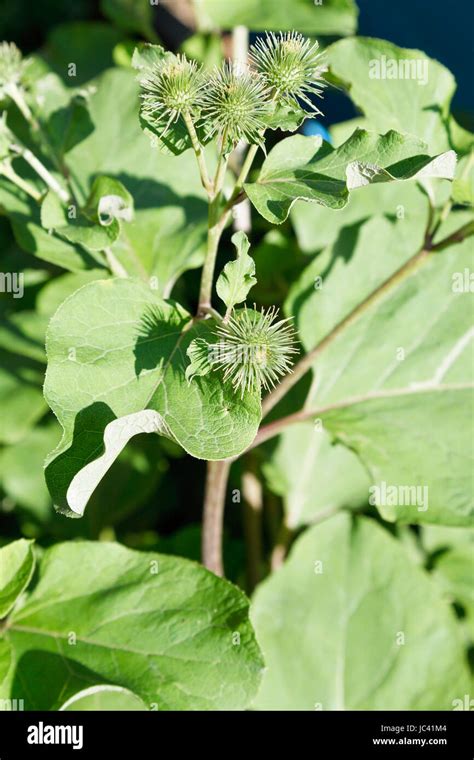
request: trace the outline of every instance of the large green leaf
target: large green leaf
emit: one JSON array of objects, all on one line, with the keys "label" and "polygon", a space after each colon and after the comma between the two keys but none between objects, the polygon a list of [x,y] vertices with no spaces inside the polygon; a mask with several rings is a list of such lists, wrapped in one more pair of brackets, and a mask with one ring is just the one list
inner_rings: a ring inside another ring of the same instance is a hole
[{"label": "large green leaf", "polygon": [[207,30],[218,28],[231,29],[235,26],[244,25],[252,30],[259,31],[264,29],[277,31],[297,29],[306,34],[337,35],[347,35],[355,32],[357,19],[357,6],[352,0],[325,0],[319,3],[312,0],[279,0],[278,4],[271,0],[243,0],[239,3],[227,2],[220,0],[194,0],[199,28]]},{"label": "large green leaf", "polygon": [[[420,522],[432,522],[450,525],[474,525],[474,510],[472,502],[472,471],[474,464],[474,452],[472,442],[472,425],[474,421],[474,396],[472,383],[468,386],[442,385],[434,390],[429,388],[418,392],[408,389],[397,394],[387,393],[369,400],[349,403],[341,409],[330,411],[322,415],[324,425],[340,441],[356,452],[369,469],[373,483],[369,491],[371,500],[387,520],[411,523]],[[438,434],[433,436],[433,425]]]},{"label": "large green leaf", "polygon": [[274,449],[263,464],[263,470],[269,486],[274,492],[283,497],[285,510],[285,523],[292,530],[314,521],[341,508],[357,508],[367,504],[370,479],[364,467],[354,452],[340,444],[332,445],[328,432],[321,426],[317,427],[310,423],[301,423],[290,427],[280,436]]},{"label": "large green leaf", "polygon": [[422,141],[391,131],[382,136],[358,128],[345,143],[335,150],[320,137],[306,137],[299,135],[287,138],[276,145],[265,160],[256,182],[244,185],[247,194],[259,213],[272,223],[281,223],[286,219],[293,204],[298,200],[312,201],[332,209],[341,209],[347,204],[348,190],[357,188],[375,181],[383,182],[430,177],[454,178],[455,155],[452,150],[433,159],[426,155],[427,147]]},{"label": "large green leaf", "polygon": [[216,372],[189,385],[185,377],[187,347],[195,338],[210,336],[214,329],[212,319],[193,324],[189,314],[176,304],[160,300],[152,290],[139,281],[123,279],[93,282],[76,291],[58,310],[51,321],[47,336],[48,367],[44,394],[64,429],[64,437],[59,447],[51,456],[46,472],[48,484],[57,506],[81,515],[92,491],[131,437],[142,432],[154,432],[169,436],[195,457],[207,459],[221,459],[241,453],[255,437],[261,414],[260,393],[248,393],[242,401]]},{"label": "large green leaf", "polygon": [[24,539],[20,539],[0,548],[0,619],[5,617],[13,607],[17,599],[29,583],[34,569],[35,562],[31,542]]},{"label": "large green leaf", "polygon": [[360,192],[350,193],[347,205],[335,214],[332,209],[318,205],[303,203],[296,203],[291,210],[291,218],[300,247],[306,253],[313,253],[335,242],[338,236],[351,235],[351,226],[356,225],[375,215],[384,214],[389,218],[403,219],[405,223],[399,225],[399,232],[409,231],[415,238],[417,247],[421,247],[428,219],[428,198],[416,183],[388,183],[388,184],[368,186]]},{"label": "large green leaf", "polygon": [[328,62],[332,73],[346,86],[353,101],[362,111],[368,120],[371,128],[381,132],[392,130],[417,136],[428,144],[430,153],[444,151],[450,148],[446,126],[450,103],[455,87],[455,81],[450,71],[421,51],[400,48],[390,42],[372,38],[354,37],[334,43],[327,51]]},{"label": "large green leaf", "polygon": [[[8,696],[25,698],[25,709],[57,709],[80,690],[102,683],[123,687],[138,695],[150,709],[169,710],[206,709],[244,709],[255,694],[261,675],[262,661],[248,617],[248,602],[243,593],[230,583],[215,576],[196,563],[165,555],[134,552],[117,544],[79,542],[60,544],[47,551],[41,563],[39,581],[24,605],[13,614],[3,635],[13,648],[14,664],[10,672]],[[37,677],[38,672],[48,672],[48,679]],[[30,686],[25,694],[24,682]]]},{"label": "large green leaf", "polygon": [[259,587],[252,606],[252,618],[267,666],[255,705],[259,709],[287,710],[342,709],[375,710],[452,710],[452,700],[467,694],[469,681],[460,634],[453,614],[426,573],[414,564],[399,542],[369,519],[352,520],[348,515],[340,515],[306,531],[293,548],[286,564]]},{"label": "large green leaf", "polygon": [[[472,417],[472,311],[469,306],[470,292],[458,293],[453,286],[455,274],[464,272],[470,259],[470,243],[468,239],[462,244],[420,258],[379,292],[379,296],[357,311],[329,341],[315,363],[315,376],[306,404],[338,440],[357,453],[371,474],[372,484],[427,488],[429,493],[429,509],[421,510],[414,491],[407,498],[399,491],[399,504],[389,504],[390,496],[379,506],[386,517],[411,522],[434,522],[448,524],[467,524],[472,518],[472,497],[468,474],[473,453],[469,430]],[[395,223],[375,217],[362,225],[358,225],[314,260],[292,291],[289,306],[296,316],[301,339],[307,349],[311,349],[325,338],[414,254],[410,237],[403,238],[403,219]],[[462,219],[455,215],[453,226],[459,225]],[[433,425],[440,433],[433,438]]]}]

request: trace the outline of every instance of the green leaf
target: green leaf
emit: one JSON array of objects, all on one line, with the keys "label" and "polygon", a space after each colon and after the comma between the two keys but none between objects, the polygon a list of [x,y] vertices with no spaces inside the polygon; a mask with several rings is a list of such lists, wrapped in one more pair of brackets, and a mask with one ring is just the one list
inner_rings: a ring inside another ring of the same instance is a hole
[{"label": "green leaf", "polygon": [[210,356],[210,344],[205,338],[195,338],[189,345],[187,352],[187,356],[190,361],[189,365],[187,366],[185,375],[188,382],[191,382],[194,377],[203,377],[209,374],[212,369],[212,362]]},{"label": "green leaf", "polygon": [[[398,504],[380,503],[382,514],[390,520],[466,525],[472,520],[472,502],[468,477],[472,448],[465,420],[473,385],[471,351],[473,334],[470,310],[465,305],[470,292],[458,293],[454,285],[457,278],[469,267],[470,241],[413,260],[400,275],[390,280],[393,274],[415,254],[417,243],[401,219],[394,223],[375,217],[364,224],[357,225],[314,260],[292,292],[289,305],[295,314],[301,339],[307,350],[327,339],[327,344],[314,364],[315,374],[306,405],[337,440],[355,452],[369,471],[372,485],[399,486]],[[429,491],[429,509],[421,510],[417,500],[425,487]],[[366,301],[385,281],[386,285],[375,299]],[[461,223],[454,213],[453,228]],[[344,321],[331,340],[327,338]],[[439,433],[434,439],[433,426]]]},{"label": "green leaf", "polygon": [[107,274],[106,270],[96,269],[73,273],[67,273],[60,275],[49,281],[43,286],[38,294],[36,301],[36,308],[39,315],[47,317],[51,317],[59,306],[71,295],[82,286],[93,281],[106,278]]},{"label": "green leaf", "polygon": [[101,0],[101,9],[103,14],[108,18],[117,26],[129,32],[137,33],[141,34],[150,39],[156,37],[153,28],[153,5],[147,0]]},{"label": "green leaf", "polygon": [[212,339],[214,325],[205,320],[192,325],[191,316],[176,304],[160,300],[151,289],[137,281],[124,279],[90,283],[72,295],[58,310],[51,321],[47,336],[48,367],[45,385],[45,397],[64,428],[63,441],[47,462],[46,479],[56,505],[72,514],[81,515],[92,491],[130,438],[140,432],[156,432],[172,438],[193,456],[206,459],[221,459],[238,454],[248,446],[255,436],[261,415],[260,393],[249,393],[242,401],[217,373],[189,385],[185,377],[186,353],[189,344],[197,337]]},{"label": "green leaf", "polygon": [[40,365],[25,357],[18,356],[0,349],[0,406],[2,410],[0,417],[0,443],[11,444],[20,440],[45,413],[47,409],[41,390],[43,371]]},{"label": "green leaf", "polygon": [[275,104],[273,109],[268,116],[265,116],[265,121],[268,127],[273,130],[277,130],[278,129],[287,132],[295,132],[307,117],[307,113],[303,109],[292,107],[288,105]]},{"label": "green leaf", "polygon": [[[43,133],[39,133],[38,137],[47,155],[52,146],[57,156],[63,158],[72,148],[83,140],[93,131],[94,127],[89,114],[88,99],[84,92],[68,88],[57,74],[48,72],[34,81],[30,89],[33,102],[33,106],[38,113],[38,117],[48,140],[43,140]],[[72,83],[76,84],[75,78]]]},{"label": "green leaf", "polygon": [[459,163],[455,179],[452,186],[452,198],[455,203],[470,206],[474,206],[474,149],[469,155],[462,158]]},{"label": "green leaf", "polygon": [[39,315],[34,311],[26,311],[14,312],[9,314],[0,320],[0,348],[4,349],[13,353],[44,363],[46,359],[44,348],[45,334],[47,323],[47,319]]},{"label": "green leaf", "polygon": [[373,216],[385,214],[387,218],[403,220],[403,224],[398,224],[399,232],[408,242],[410,234],[414,239],[415,250],[421,248],[428,219],[428,198],[416,183],[389,183],[385,184],[368,185],[360,192],[351,193],[346,206],[335,214],[332,209],[312,204],[296,203],[291,210],[291,218],[300,247],[306,253],[312,253],[335,243],[339,236],[347,238],[351,236],[351,228],[356,229],[364,221]]},{"label": "green leaf", "polygon": [[412,177],[419,171],[425,176],[439,176],[439,172],[452,175],[454,155],[452,151],[446,156],[439,156],[432,160],[426,156],[426,145],[419,140],[392,131],[382,136],[358,128],[345,143],[335,150],[320,137],[307,137],[296,135],[280,142],[269,154],[263,165],[257,182],[244,185],[247,194],[259,213],[272,223],[282,223],[287,217],[293,204],[298,200],[312,201],[332,209],[341,209],[347,204],[348,190],[366,184],[377,176],[379,180],[390,181]]},{"label": "green leaf", "polygon": [[357,161],[351,163],[346,167],[347,186],[350,191],[370,184],[388,182],[396,180],[406,180],[413,179],[422,180],[427,178],[454,179],[456,164],[456,153],[451,150],[439,155],[433,159],[421,156],[402,162],[390,170],[384,169],[376,164]]},{"label": "green leaf", "polygon": [[422,569],[413,564],[406,552],[384,529],[369,519],[352,520],[348,515],[340,515],[306,531],[293,548],[286,564],[259,587],[252,606],[252,619],[267,665],[255,705],[258,709],[291,710],[447,710],[452,709],[452,701],[468,692],[469,677],[457,623],[452,612],[440,596],[436,585]]},{"label": "green leaf", "polygon": [[36,426],[20,441],[3,449],[1,456],[1,485],[3,490],[15,504],[19,506],[38,521],[43,522],[47,521],[54,513],[52,509],[51,499],[44,480],[43,465],[45,457],[58,442],[60,438],[60,427],[54,422],[44,426]]},{"label": "green leaf", "polygon": [[236,248],[237,254],[235,260],[231,261],[226,264],[217,281],[216,286],[216,290],[219,297],[230,310],[236,305],[245,301],[250,290],[257,282],[255,275],[255,261],[247,254],[250,248],[250,244],[245,233],[239,230],[232,237],[232,242]]},{"label": "green leaf", "polygon": [[193,59],[200,63],[207,69],[212,69],[220,66],[223,60],[223,52],[222,39],[220,34],[211,32],[212,33],[195,33],[183,40],[180,46],[180,50],[185,54],[188,59]]},{"label": "green leaf", "polygon": [[354,452],[340,444],[332,445],[329,434],[322,426],[311,424],[299,424],[291,426],[279,436],[276,446],[264,463],[262,468],[270,489],[284,498],[285,523],[291,531],[315,521],[341,508],[359,508],[367,504],[370,479],[364,467]]},{"label": "green leaf", "polygon": [[123,687],[108,685],[97,685],[86,688],[70,697],[58,710],[62,711],[144,711],[148,709],[144,703],[139,697]]},{"label": "green leaf", "polygon": [[[465,422],[466,416],[474,414],[474,385],[467,386],[445,385],[436,390],[408,391],[392,394],[388,392],[380,398],[350,403],[343,408],[322,414],[323,423],[335,438],[356,452],[369,469],[372,481],[369,491],[371,501],[387,520],[409,523],[430,522],[452,525],[474,525],[474,514],[471,493],[474,459],[471,442],[471,432]],[[433,423],[439,435],[433,436]]]},{"label": "green leaf", "polygon": [[78,212],[78,216],[71,217],[62,206],[56,194],[51,191],[46,194],[41,206],[41,220],[43,227],[49,230],[54,230],[56,234],[91,251],[101,251],[111,246],[117,239],[120,233],[120,220],[131,221],[133,217],[133,198],[118,180],[102,176],[98,176],[94,182],[86,206]]},{"label": "green leaf", "polygon": [[455,82],[451,73],[443,66],[420,51],[400,48],[386,41],[372,38],[356,37],[346,40],[340,40],[327,49],[327,59],[330,71],[349,92],[351,98],[368,120],[371,128],[381,132],[393,130],[414,135],[427,143],[431,152],[440,152],[448,150],[450,146],[446,126],[450,102],[455,89]]},{"label": "green leaf", "polygon": [[12,651],[10,646],[8,642],[0,638],[0,696],[3,692],[3,685],[7,679],[10,669],[12,662]]},{"label": "green leaf", "polygon": [[[25,709],[57,709],[80,690],[99,684],[117,685],[134,693],[151,709],[168,710],[211,709],[244,709],[255,695],[262,671],[262,660],[248,617],[248,602],[243,593],[230,583],[215,576],[196,563],[170,556],[132,551],[114,543],[70,542],[55,546],[46,552],[40,566],[39,581],[23,606],[16,611],[4,636],[13,648],[15,662],[10,683],[10,695],[25,697]],[[48,679],[34,677],[39,668],[47,668]],[[23,685],[26,681],[30,685],[26,694]]]},{"label": "green leaf", "polygon": [[6,617],[12,608],[20,595],[30,582],[33,573],[35,562],[32,546],[32,542],[24,539],[20,539],[0,548],[0,619]]},{"label": "green leaf", "polygon": [[[113,65],[113,48],[124,39],[124,33],[110,24],[99,22],[78,22],[61,24],[54,26],[48,38],[44,54],[47,61],[64,80],[69,74],[71,61],[75,64],[74,74],[71,78],[73,86],[81,86]],[[92,119],[93,123],[97,125],[96,121]]]},{"label": "green leaf", "polygon": [[91,190],[84,212],[91,220],[103,226],[109,226],[115,221],[123,220],[130,223],[133,219],[134,211],[134,205],[133,198],[123,184],[116,179],[102,175],[95,178]]},{"label": "green leaf", "polygon": [[99,266],[103,263],[86,250],[59,237],[48,233],[41,225],[40,210],[37,203],[29,199],[10,182],[0,177],[0,208],[4,209],[10,219],[15,239],[19,247],[38,258],[71,271],[79,271],[87,268]]},{"label": "green leaf", "polygon": [[322,3],[316,3],[312,0],[279,0],[278,4],[270,0],[244,0],[237,4],[220,0],[194,0],[199,28],[206,30],[219,28],[230,29],[239,25],[247,26],[252,31],[271,30],[276,31],[297,29],[306,34],[335,35],[348,35],[356,32],[357,8],[353,0],[326,0]]}]

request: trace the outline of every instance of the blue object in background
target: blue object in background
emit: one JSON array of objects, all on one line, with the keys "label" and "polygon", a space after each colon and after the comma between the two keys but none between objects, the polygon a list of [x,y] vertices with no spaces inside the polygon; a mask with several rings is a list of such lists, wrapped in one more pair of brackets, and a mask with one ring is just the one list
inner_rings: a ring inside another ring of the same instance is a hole
[{"label": "blue object in background", "polygon": [[326,141],[330,143],[332,142],[330,135],[328,131],[325,126],[315,119],[307,119],[303,124],[301,128],[302,133],[306,136],[315,136],[319,135]]}]

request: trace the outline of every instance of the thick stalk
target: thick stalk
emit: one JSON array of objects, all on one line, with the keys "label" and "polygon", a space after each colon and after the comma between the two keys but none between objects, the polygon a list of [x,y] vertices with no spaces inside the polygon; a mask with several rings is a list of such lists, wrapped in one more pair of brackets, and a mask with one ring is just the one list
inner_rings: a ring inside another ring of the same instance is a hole
[{"label": "thick stalk", "polygon": [[209,205],[209,215],[207,245],[207,249],[201,277],[198,311],[198,316],[202,317],[209,313],[212,307],[211,300],[215,266],[219,243],[228,218],[228,212],[219,217],[220,193]]},{"label": "thick stalk", "polygon": [[223,540],[223,525],[226,489],[231,464],[229,460],[207,462],[207,472],[205,490],[202,535],[202,561],[203,565],[220,577],[224,575],[222,544]]}]

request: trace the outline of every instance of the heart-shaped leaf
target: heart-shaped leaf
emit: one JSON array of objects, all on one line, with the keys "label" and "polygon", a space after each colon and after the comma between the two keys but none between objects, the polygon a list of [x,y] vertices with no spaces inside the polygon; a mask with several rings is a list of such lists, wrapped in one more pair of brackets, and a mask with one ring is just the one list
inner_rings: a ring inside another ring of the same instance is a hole
[{"label": "heart-shaped leaf", "polygon": [[75,516],[82,514],[91,492],[129,438],[141,432],[155,432],[169,436],[196,458],[221,459],[241,453],[254,438],[261,416],[260,396],[259,392],[249,393],[242,400],[217,372],[189,383],[186,378],[187,348],[196,337],[212,339],[215,327],[212,320],[193,321],[190,315],[176,304],[159,299],[152,290],[139,281],[125,279],[92,282],[79,290],[64,302],[52,319],[47,334],[48,367],[45,384],[45,397],[64,428],[64,436],[59,446],[49,457],[46,472],[47,483],[57,507]]}]

